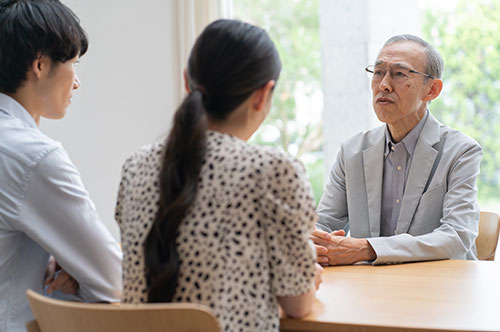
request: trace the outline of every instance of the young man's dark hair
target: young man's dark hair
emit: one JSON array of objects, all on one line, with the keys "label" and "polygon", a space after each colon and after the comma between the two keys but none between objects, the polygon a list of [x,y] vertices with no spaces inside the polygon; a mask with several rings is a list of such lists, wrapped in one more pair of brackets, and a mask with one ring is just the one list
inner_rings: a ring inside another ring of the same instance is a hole
[{"label": "young man's dark hair", "polygon": [[0,0],[0,92],[8,94],[15,93],[25,80],[28,69],[35,59],[43,55],[47,56],[55,62],[64,62],[77,56],[81,56],[87,51],[88,41],[86,34],[80,25],[79,20],[76,16],[68,7],[57,0]]}]

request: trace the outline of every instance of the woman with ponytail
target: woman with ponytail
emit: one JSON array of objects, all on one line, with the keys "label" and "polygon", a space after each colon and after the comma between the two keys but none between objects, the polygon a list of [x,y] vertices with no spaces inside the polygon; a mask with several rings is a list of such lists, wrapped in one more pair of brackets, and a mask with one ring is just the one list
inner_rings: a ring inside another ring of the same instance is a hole
[{"label": "woman with ponytail", "polygon": [[147,146],[129,158],[124,164],[116,211],[116,219],[120,226],[124,257],[123,282],[123,303],[155,302],[196,302],[211,307],[224,331],[279,331],[279,303],[287,315],[302,317],[310,311],[316,290],[321,280],[321,268],[317,265],[308,238],[316,219],[311,193],[302,165],[290,156],[270,148],[250,145],[245,143],[258,128],[269,113],[273,91],[281,70],[280,58],[273,43],[265,31],[249,24],[233,20],[218,20],[209,25],[198,38],[191,52],[185,76],[187,96],[176,112],[171,131],[166,141]]}]

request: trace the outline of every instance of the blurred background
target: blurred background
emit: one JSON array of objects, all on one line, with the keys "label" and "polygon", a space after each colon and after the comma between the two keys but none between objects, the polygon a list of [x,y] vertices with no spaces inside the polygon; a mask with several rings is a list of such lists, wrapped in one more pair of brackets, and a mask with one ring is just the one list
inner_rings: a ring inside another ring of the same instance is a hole
[{"label": "blurred background", "polygon": [[271,114],[251,140],[251,144],[263,144],[275,146],[299,158],[305,164],[317,202],[320,198],[325,181],[342,141],[358,132],[380,125],[372,111],[370,83],[363,69],[373,63],[382,44],[393,35],[407,33],[419,35],[436,47],[445,59],[444,88],[439,98],[430,104],[429,109],[440,121],[471,136],[481,144],[484,152],[478,184],[481,210],[500,211],[500,117],[500,28],[500,0],[442,0],[438,1],[358,0],[159,0],[130,1],[66,0],[66,4],[78,15],[90,38],[90,48],[77,69],[82,86],[74,97],[66,118],[60,121],[42,120],[41,129],[50,136],[62,142],[79,170],[103,220],[118,239],[120,235],[113,216],[122,163],[126,157],[144,145],[164,138],[168,132],[172,116],[183,97],[182,71],[195,38],[208,23],[218,18],[238,18],[266,29],[277,46],[284,67],[275,93]]}]

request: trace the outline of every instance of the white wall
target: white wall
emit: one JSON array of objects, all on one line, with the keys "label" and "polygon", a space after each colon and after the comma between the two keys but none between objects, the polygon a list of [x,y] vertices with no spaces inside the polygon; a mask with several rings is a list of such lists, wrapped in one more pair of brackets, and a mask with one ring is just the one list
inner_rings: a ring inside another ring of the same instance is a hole
[{"label": "white wall", "polygon": [[174,59],[176,41],[174,9],[173,0],[113,1],[91,0],[63,0],[79,17],[89,36],[90,42],[89,50],[78,65],[77,72],[82,85],[75,94],[66,117],[59,121],[42,120],[41,129],[49,136],[61,142],[81,173],[83,181],[92,198],[103,221],[118,240],[119,232],[114,220],[114,208],[122,164],[126,157],[142,146],[164,137],[168,130],[177,102],[179,83],[175,81],[173,71],[178,59]]}]

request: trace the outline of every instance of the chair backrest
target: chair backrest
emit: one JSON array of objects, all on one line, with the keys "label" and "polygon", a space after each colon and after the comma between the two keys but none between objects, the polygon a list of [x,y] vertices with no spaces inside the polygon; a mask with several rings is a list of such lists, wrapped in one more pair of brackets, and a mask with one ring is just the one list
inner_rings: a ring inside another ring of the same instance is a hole
[{"label": "chair backrest", "polygon": [[216,319],[212,312],[206,307],[198,304],[186,303],[142,304],[135,305],[129,304],[94,304],[62,301],[49,298],[27,289],[27,294],[35,320],[27,324],[28,331],[36,331],[37,324],[40,332],[153,332],[159,331],[166,332],[193,332],[197,331],[204,332],[219,332],[220,328]]},{"label": "chair backrest", "polygon": [[36,321],[37,320],[32,320],[27,323],[26,324],[26,331],[29,332],[40,332],[39,326],[38,325]]},{"label": "chair backrest", "polygon": [[499,238],[500,230],[500,216],[494,212],[480,211],[479,231],[478,236],[476,239],[476,244],[478,255],[478,259],[483,260],[488,260],[493,261],[495,257],[495,251],[496,251]]}]

